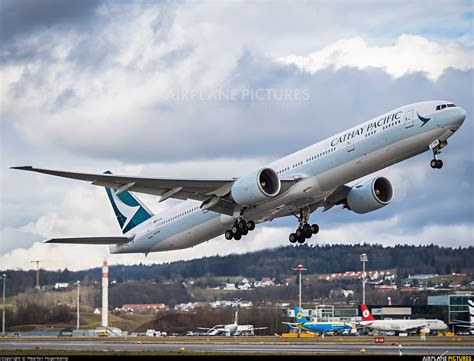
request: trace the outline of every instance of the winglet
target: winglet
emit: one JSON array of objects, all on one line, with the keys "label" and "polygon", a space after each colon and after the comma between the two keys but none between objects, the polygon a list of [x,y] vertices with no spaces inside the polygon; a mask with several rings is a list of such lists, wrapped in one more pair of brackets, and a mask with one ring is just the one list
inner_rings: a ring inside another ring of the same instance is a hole
[{"label": "winglet", "polygon": [[31,170],[34,168],[31,166],[16,166],[14,167],[10,167],[10,169],[19,170]]}]

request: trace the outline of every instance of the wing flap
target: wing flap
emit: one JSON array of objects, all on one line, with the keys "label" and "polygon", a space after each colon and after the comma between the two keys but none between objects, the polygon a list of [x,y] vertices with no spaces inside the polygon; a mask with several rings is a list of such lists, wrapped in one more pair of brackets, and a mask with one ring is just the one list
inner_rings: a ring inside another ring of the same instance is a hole
[{"label": "wing flap", "polygon": [[129,242],[133,240],[133,237],[117,236],[103,236],[101,237],[79,237],[57,238],[53,238],[46,241],[44,243],[69,244],[74,244],[95,245],[113,245],[124,244]]}]

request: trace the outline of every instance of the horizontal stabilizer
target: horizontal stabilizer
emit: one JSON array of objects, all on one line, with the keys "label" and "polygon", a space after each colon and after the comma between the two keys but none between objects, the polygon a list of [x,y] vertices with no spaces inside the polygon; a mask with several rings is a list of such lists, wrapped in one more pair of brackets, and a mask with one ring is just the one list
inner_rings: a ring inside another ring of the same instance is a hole
[{"label": "horizontal stabilizer", "polygon": [[81,237],[59,238],[53,238],[46,241],[43,243],[73,244],[98,245],[111,245],[124,244],[129,242],[133,240],[133,237],[117,236],[107,236],[103,237]]}]

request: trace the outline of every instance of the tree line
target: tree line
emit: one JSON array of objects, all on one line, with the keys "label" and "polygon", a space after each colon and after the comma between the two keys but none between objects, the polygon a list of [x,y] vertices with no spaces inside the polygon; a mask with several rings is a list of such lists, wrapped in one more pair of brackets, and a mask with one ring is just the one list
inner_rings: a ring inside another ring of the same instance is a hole
[{"label": "tree line", "polygon": [[[359,244],[351,245],[335,244],[337,245],[303,245],[282,247],[244,254],[233,254],[226,256],[215,256],[192,260],[149,265],[116,265],[109,268],[110,279],[118,283],[149,280],[161,283],[168,280],[180,283],[183,279],[216,276],[226,277],[233,276],[252,277],[258,279],[265,277],[274,277],[282,279],[295,274],[291,269],[302,262],[310,274],[320,274],[361,270],[360,254],[365,253],[369,256],[367,270],[398,269],[405,275],[419,273],[436,273],[441,274],[454,272],[474,273],[474,247],[456,248],[441,247],[436,245],[399,245],[388,247],[380,245]],[[93,284],[101,281],[101,267],[75,272],[66,269],[58,271],[41,271],[41,284],[51,286],[58,282],[72,283],[78,280],[86,284]],[[8,277],[6,290],[7,296],[13,296],[35,286],[36,271],[2,270]]]}]

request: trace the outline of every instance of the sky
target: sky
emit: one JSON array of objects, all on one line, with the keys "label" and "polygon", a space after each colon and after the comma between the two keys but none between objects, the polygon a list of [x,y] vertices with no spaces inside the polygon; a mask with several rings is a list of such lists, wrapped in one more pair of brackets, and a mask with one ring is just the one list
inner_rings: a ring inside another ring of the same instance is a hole
[{"label": "sky", "polygon": [[[377,172],[391,180],[395,193],[393,202],[382,209],[362,216],[336,207],[323,214],[318,209],[311,217],[311,222],[320,224],[321,232],[309,244],[355,243],[402,244],[433,244],[456,247],[473,246],[474,234],[473,170],[474,155],[472,115],[474,110],[474,6],[472,1],[324,1],[296,2],[284,1],[180,2],[65,0],[0,0],[0,115],[1,137],[0,198],[0,269],[33,269],[32,260],[42,260],[41,268],[78,270],[99,266],[105,257],[113,264],[158,263],[220,254],[242,253],[289,244],[287,235],[296,228],[296,220],[289,217],[260,225],[241,241],[230,241],[221,236],[191,249],[150,254],[110,255],[106,246],[45,245],[42,241],[54,237],[121,234],[104,189],[81,182],[10,170],[9,166],[32,165],[37,167],[92,172],[112,171],[123,174],[158,177],[238,177],[272,161],[399,106],[423,100],[448,100],[466,109],[467,119],[440,155],[444,162],[443,170],[431,170],[429,152]],[[157,197],[138,195],[155,213],[178,203],[174,199],[159,203]]]}]

